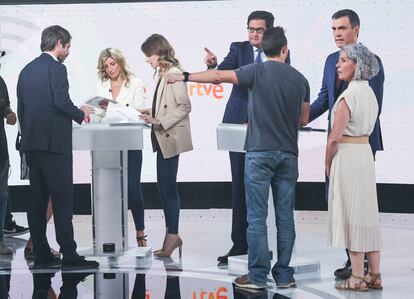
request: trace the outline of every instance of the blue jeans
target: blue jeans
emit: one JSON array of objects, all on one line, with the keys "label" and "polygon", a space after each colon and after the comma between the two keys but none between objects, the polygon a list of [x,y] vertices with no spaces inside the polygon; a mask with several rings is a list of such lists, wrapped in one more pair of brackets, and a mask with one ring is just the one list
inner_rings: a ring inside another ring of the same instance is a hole
[{"label": "blue jeans", "polygon": [[179,217],[180,209],[180,198],[177,189],[176,178],[178,169],[179,155],[169,158],[165,159],[162,154],[160,149],[157,152],[157,183],[159,194],[161,198],[163,204],[163,208],[165,219],[165,223],[169,234],[178,234]]},{"label": "blue jeans", "polygon": [[0,160],[0,242],[3,241],[3,237],[4,237],[3,233],[5,217],[7,208],[7,204],[9,196],[8,185],[8,176],[10,163],[9,165],[9,159],[3,159],[5,160]]},{"label": "blue jeans", "polygon": [[267,277],[271,267],[267,234],[267,226],[266,221],[268,213],[268,198],[270,185],[272,188],[275,211],[277,234],[277,262],[272,269],[272,273],[276,283],[285,283],[290,282],[293,278],[293,268],[289,266],[293,249],[295,238],[294,215],[293,214],[295,201],[295,187],[298,176],[298,165],[297,156],[289,152],[277,151],[255,151],[246,153],[245,170],[246,202],[247,206],[247,218],[248,222],[247,237],[249,249],[248,254],[248,258],[249,280],[260,285],[266,285]]},{"label": "blue jeans", "polygon": [[134,221],[136,231],[141,231],[145,229],[144,222],[144,202],[141,187],[141,182],[142,154],[142,150],[129,150],[128,153],[128,201]]}]

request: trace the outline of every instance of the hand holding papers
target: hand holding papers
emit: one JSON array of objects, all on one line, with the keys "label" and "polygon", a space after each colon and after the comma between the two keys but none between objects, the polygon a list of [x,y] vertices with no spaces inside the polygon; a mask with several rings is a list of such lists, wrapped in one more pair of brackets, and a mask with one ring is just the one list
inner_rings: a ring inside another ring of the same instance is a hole
[{"label": "hand holding papers", "polygon": [[105,112],[109,103],[116,104],[117,104],[117,102],[106,98],[100,97],[95,97],[93,98],[92,98],[85,103],[93,107],[104,110]]},{"label": "hand holding papers", "polygon": [[140,113],[132,107],[126,107],[121,105],[116,101],[101,97],[94,97],[85,103],[95,108],[95,115],[91,121],[93,123],[108,123],[112,124],[121,123],[144,123],[139,117]]}]

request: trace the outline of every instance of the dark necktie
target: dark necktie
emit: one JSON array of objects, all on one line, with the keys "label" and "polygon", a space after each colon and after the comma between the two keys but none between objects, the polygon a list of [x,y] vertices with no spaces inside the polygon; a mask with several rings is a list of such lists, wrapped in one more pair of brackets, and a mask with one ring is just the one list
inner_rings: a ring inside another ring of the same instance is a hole
[{"label": "dark necktie", "polygon": [[255,61],[256,64],[260,64],[263,63],[261,55],[263,51],[260,47],[259,49],[255,50],[257,51],[257,55]]}]

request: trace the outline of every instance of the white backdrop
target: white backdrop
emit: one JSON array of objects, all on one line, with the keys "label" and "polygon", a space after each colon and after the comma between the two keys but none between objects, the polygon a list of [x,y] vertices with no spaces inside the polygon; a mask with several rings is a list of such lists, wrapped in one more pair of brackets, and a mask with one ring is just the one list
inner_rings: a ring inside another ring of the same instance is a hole
[{"label": "white backdrop", "polygon": [[[7,55],[0,60],[2,67],[0,73],[8,85],[12,109],[16,109],[15,88],[19,72],[27,63],[40,54],[40,32],[47,26],[58,24],[69,30],[73,37],[70,57],[64,62],[68,69],[71,95],[74,102],[79,105],[94,95],[97,73],[96,66],[99,52],[106,47],[116,47],[122,50],[136,76],[144,81],[148,92],[147,106],[150,107],[154,87],[153,70],[145,62],[140,47],[145,38],[154,33],[162,33],[171,42],[184,68],[191,72],[205,69],[203,48],[207,46],[221,59],[226,55],[231,42],[247,40],[246,21],[250,12],[258,9],[271,11],[276,17],[275,24],[285,27],[293,65],[308,78],[311,88],[311,101],[316,99],[321,83],[324,63],[327,55],[336,50],[331,33],[331,15],[339,9],[351,8],[359,14],[361,21],[360,41],[381,57],[385,70],[384,98],[381,119],[385,151],[377,153],[377,182],[414,184],[412,148],[414,144],[414,136],[408,125],[414,111],[414,104],[410,97],[414,92],[413,76],[414,72],[414,39],[413,26],[414,0],[391,1],[346,1],[343,6],[338,1],[262,1],[255,4],[250,1],[232,1],[145,3],[0,6],[0,49],[7,50]],[[216,86],[191,84],[189,88],[193,107],[190,117],[195,150],[180,156],[179,181],[230,181],[230,170],[227,152],[216,151],[216,125],[221,122],[231,85]],[[306,133],[300,135],[300,181],[324,181],[324,161],[326,133]],[[14,148],[17,127],[6,126],[12,171],[9,181],[10,186],[28,183],[19,179],[19,157]],[[74,155],[74,179],[77,184],[90,182],[90,168],[89,153],[79,152]],[[149,138],[146,133],[142,178],[144,182],[155,181],[155,161]],[[327,122],[325,114],[309,125],[326,129]]]}]

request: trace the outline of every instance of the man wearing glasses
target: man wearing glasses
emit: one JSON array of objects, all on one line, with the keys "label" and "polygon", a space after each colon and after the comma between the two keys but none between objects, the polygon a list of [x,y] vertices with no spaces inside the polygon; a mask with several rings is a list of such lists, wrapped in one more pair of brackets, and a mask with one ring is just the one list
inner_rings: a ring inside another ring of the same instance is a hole
[{"label": "man wearing glasses", "polygon": [[[263,35],[267,28],[272,28],[274,23],[274,17],[272,13],[265,11],[254,11],[248,16],[247,23],[248,41],[231,43],[229,52],[221,63],[217,66],[217,57],[209,49],[205,48],[206,53],[205,60],[208,69],[229,70],[234,70],[248,64],[264,62],[266,59],[261,46]],[[245,153],[229,152],[232,178],[232,228],[231,237],[233,245],[227,254],[218,257],[218,262],[224,264],[228,264],[228,257],[247,254],[248,246],[246,236],[247,224],[247,217],[245,193],[244,178]],[[222,123],[243,124],[248,122],[247,113],[248,89],[239,85],[233,85],[230,97],[227,103]],[[289,55],[286,62],[290,64]]]}]

